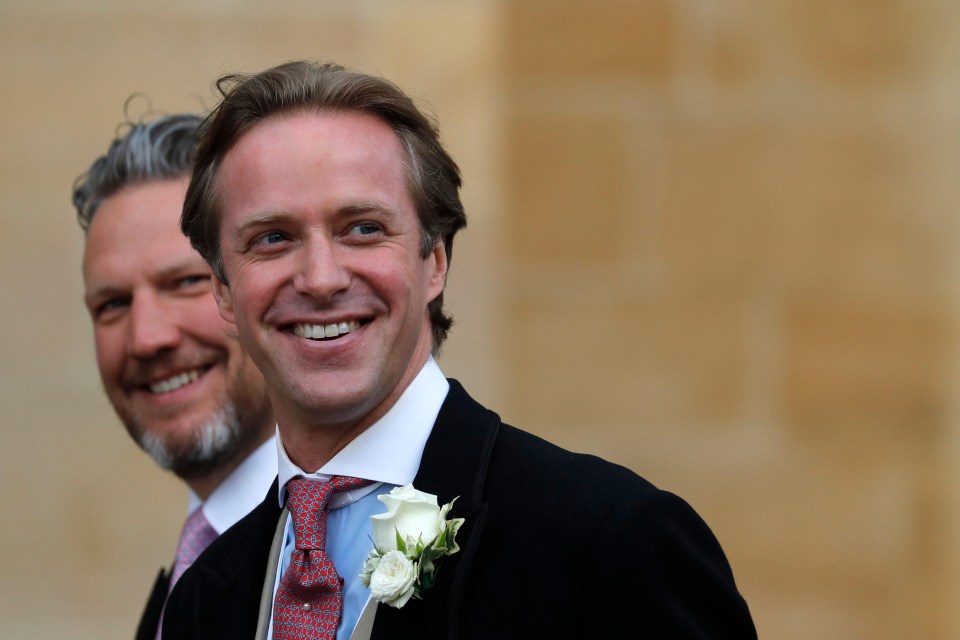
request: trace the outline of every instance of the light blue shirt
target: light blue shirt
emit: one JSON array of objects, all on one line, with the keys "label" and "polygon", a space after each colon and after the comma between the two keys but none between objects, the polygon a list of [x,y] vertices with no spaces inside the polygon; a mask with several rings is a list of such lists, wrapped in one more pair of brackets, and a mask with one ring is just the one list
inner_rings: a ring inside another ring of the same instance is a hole
[{"label": "light blue shirt", "polygon": [[[355,501],[331,510],[328,515],[327,522],[328,555],[333,562],[341,576],[345,577],[343,615],[338,631],[338,638],[348,638],[354,627],[370,595],[369,589],[363,586],[360,581],[348,577],[360,575],[365,558],[372,548],[371,529],[367,535],[356,533],[370,529],[370,516],[384,511],[384,505],[378,500],[378,496],[387,493],[397,485],[378,483],[373,490]],[[278,577],[288,569],[295,544],[292,518],[288,518]]]},{"label": "light blue shirt", "polygon": [[[449,384],[433,359],[429,358],[423,368],[392,407],[381,419],[358,436],[315,473],[307,473],[292,462],[284,449],[281,438],[277,437],[279,499],[282,506],[286,496],[286,482],[298,476],[325,481],[336,474],[373,480],[374,485],[333,495],[327,520],[327,553],[345,582],[343,615],[337,634],[338,640],[348,640],[370,596],[369,589],[362,585],[359,578],[364,560],[373,547],[370,515],[385,512],[385,506],[376,498],[392,489],[412,482],[418,470],[424,447],[449,388]],[[274,598],[283,573],[288,566],[295,542],[292,519],[288,518],[274,589]],[[272,618],[267,637],[272,640]]]}]

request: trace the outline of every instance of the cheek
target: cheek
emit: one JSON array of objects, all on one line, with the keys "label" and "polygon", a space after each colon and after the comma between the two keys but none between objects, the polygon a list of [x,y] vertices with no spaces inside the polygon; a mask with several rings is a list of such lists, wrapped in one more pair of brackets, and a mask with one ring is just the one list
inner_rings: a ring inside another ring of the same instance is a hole
[{"label": "cheek", "polygon": [[122,370],[125,354],[123,335],[115,328],[102,328],[95,330],[94,339],[97,365],[102,378],[107,381],[118,376]]},{"label": "cheek", "polygon": [[368,273],[367,281],[381,298],[396,312],[402,309],[406,309],[405,313],[409,313],[416,304],[415,299],[420,293],[421,289],[418,285],[419,275],[416,271],[405,269],[379,271],[374,274]]},{"label": "cheek", "polygon": [[233,320],[238,329],[250,325],[249,319],[258,313],[257,306],[262,298],[262,294],[255,289],[250,287],[248,282],[243,282],[242,284],[236,285],[232,288],[233,314]]},{"label": "cheek", "polygon": [[234,314],[234,319],[238,326],[252,324],[270,309],[287,279],[279,270],[262,268],[240,273],[231,290]]},{"label": "cheek", "polygon": [[228,340],[227,336],[231,333],[232,326],[221,317],[218,306],[212,296],[196,299],[183,307],[179,323],[185,334],[193,335],[207,343],[219,343]]},{"label": "cheek", "polygon": [[228,369],[233,372],[232,376],[243,379],[245,385],[249,386],[252,382],[256,382],[256,378],[260,375],[247,353],[242,349],[238,340],[235,338],[227,340],[226,346],[228,363]]}]

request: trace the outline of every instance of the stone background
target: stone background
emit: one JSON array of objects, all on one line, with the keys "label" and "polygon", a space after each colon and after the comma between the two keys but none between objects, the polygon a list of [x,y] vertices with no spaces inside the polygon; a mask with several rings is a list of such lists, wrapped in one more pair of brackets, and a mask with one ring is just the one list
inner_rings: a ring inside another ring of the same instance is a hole
[{"label": "stone background", "polygon": [[470,228],[459,238],[447,295],[458,322],[440,365],[509,421],[574,449],[601,454],[686,497],[710,523],[726,549],[763,639],[944,639],[960,637],[960,386],[958,204],[960,200],[960,2],[956,0],[305,0],[271,3],[236,0],[123,1],[0,0],[0,327],[0,398],[6,423],[0,432],[0,638],[129,638],[157,569],[171,560],[184,509],[184,491],[131,445],[101,394],[79,279],[82,237],[69,202],[70,184],[112,137],[132,93],[131,114],[206,109],[214,104],[211,82],[223,72],[257,70],[295,57],[326,58],[387,76],[431,106],[465,175]]}]

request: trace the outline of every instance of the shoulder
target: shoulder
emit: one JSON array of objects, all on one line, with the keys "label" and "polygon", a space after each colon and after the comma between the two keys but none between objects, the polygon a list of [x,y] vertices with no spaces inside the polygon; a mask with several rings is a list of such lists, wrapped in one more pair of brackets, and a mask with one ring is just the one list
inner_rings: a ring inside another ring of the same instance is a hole
[{"label": "shoulder", "polygon": [[258,550],[271,541],[280,512],[277,490],[277,485],[275,480],[261,503],[212,542],[193,565],[208,574],[232,569],[244,565],[250,561],[248,555],[251,551]]},{"label": "shoulder", "polygon": [[720,546],[707,524],[683,498],[661,489],[631,470],[589,454],[573,453],[531,434],[507,425],[501,425],[489,471],[485,496],[491,502],[512,504],[511,510],[537,522],[538,527],[548,524],[569,533],[571,540],[582,537],[590,540],[619,539],[628,540],[635,553],[650,557],[637,560],[654,565],[667,559],[667,551],[703,554],[715,562],[718,570],[732,581],[732,576]]},{"label": "shoulder", "polygon": [[572,506],[589,505],[589,513],[613,509],[626,502],[636,507],[654,508],[669,495],[631,470],[593,455],[571,452],[535,435],[502,422],[497,414],[487,409],[471,398],[457,381],[451,380],[451,389],[424,453],[425,466],[442,469],[447,475],[456,475],[465,462],[480,484],[484,501],[519,500],[534,500],[528,508],[533,509],[560,501]]},{"label": "shoulder", "polygon": [[580,623],[556,612],[578,602],[610,612],[583,632],[609,631],[611,635],[690,638],[756,638],[748,608],[735,584],[732,570],[716,537],[698,513],[682,498],[660,488],[631,470],[589,454],[574,453],[527,432],[501,422],[490,450],[482,493],[487,515],[474,576],[486,584],[509,584],[518,573],[537,577],[525,597],[532,610],[555,611],[559,633]]},{"label": "shoulder", "polygon": [[266,497],[257,507],[211,543],[178,581],[168,599],[163,620],[163,633],[165,638],[216,638],[243,637],[248,629],[256,628],[257,610],[271,544],[280,513],[275,481]]},{"label": "shoulder", "polygon": [[525,494],[538,497],[548,503],[560,502],[578,508],[585,508],[587,513],[596,514],[617,509],[627,504],[635,508],[656,509],[667,494],[639,475],[627,468],[592,455],[571,452],[530,433],[501,423],[490,463],[488,478],[490,492],[504,490],[514,495]]}]

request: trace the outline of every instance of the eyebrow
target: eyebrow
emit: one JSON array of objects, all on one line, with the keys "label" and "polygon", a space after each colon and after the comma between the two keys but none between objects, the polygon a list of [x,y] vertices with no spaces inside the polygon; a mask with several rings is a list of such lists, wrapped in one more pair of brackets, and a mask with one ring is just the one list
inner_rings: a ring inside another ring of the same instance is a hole
[{"label": "eyebrow", "polygon": [[[180,261],[151,274],[151,279],[167,280],[185,273],[191,272],[202,267],[207,272],[212,273],[212,269],[198,254],[195,261],[193,257]],[[93,288],[83,296],[85,302],[88,306],[98,300],[119,295],[130,295],[130,289],[110,283],[106,283]]]},{"label": "eyebrow", "polygon": [[112,285],[105,285],[96,288],[90,291],[85,292],[83,298],[85,304],[88,308],[92,308],[101,300],[112,298],[121,295],[129,295],[129,291]]},{"label": "eyebrow", "polygon": [[[286,211],[268,211],[261,213],[255,214],[241,224],[232,235],[237,240],[241,240],[250,230],[291,221],[296,221],[302,216]],[[354,200],[338,206],[335,216],[342,217],[347,217],[377,212],[392,217],[396,215],[395,210],[379,202],[371,200]]]},{"label": "eyebrow", "polygon": [[243,236],[251,229],[266,226],[285,221],[291,218],[292,214],[280,210],[275,212],[267,212],[254,215],[240,224],[231,235],[236,240],[242,240]]},{"label": "eyebrow", "polygon": [[207,272],[212,274],[212,269],[208,263],[201,257],[197,255],[195,260],[192,256],[190,259],[184,260],[168,266],[156,272],[156,276],[163,280],[178,276],[187,272],[192,272],[198,269],[203,269]]},{"label": "eyebrow", "polygon": [[358,215],[373,212],[378,212],[389,215],[393,215],[393,209],[384,206],[383,204],[372,201],[357,201],[346,204],[339,208],[338,213],[343,216]]}]

